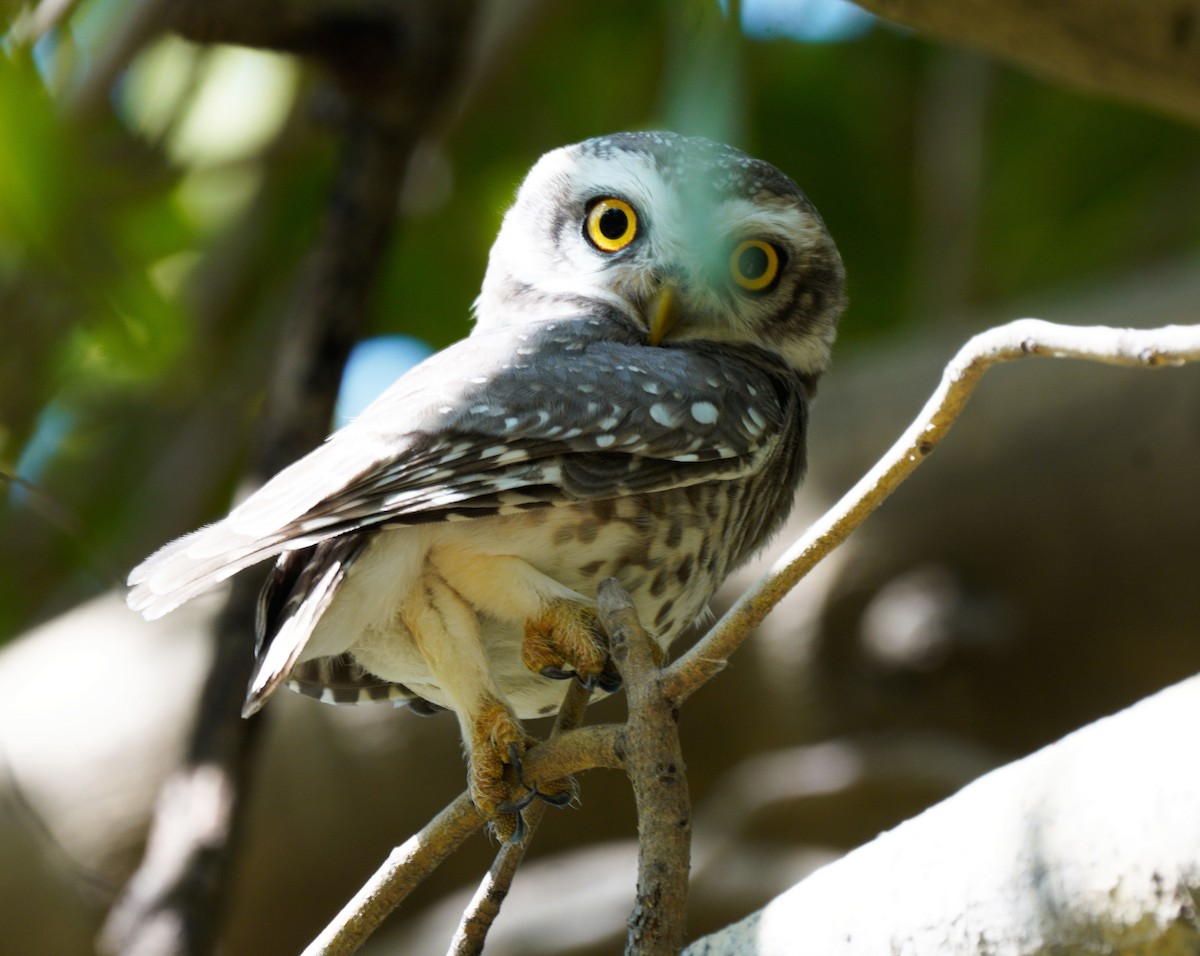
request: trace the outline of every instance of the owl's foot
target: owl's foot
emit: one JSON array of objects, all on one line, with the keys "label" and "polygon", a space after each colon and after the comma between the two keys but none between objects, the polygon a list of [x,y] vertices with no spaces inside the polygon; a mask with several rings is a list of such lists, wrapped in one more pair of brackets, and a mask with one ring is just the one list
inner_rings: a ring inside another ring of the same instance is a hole
[{"label": "owl's foot", "polygon": [[563,806],[573,798],[574,790],[569,778],[541,786],[524,778],[521,763],[522,756],[536,741],[525,734],[519,722],[506,705],[492,697],[480,709],[471,727],[469,783],[470,795],[477,809],[489,822],[496,836],[505,843],[518,844],[522,842],[525,829],[522,812],[534,799],[541,799],[554,806]]},{"label": "owl's foot", "polygon": [[598,687],[606,692],[615,691],[620,685],[620,678],[608,655],[607,640],[600,627],[593,607],[565,598],[555,598],[545,603],[538,614],[526,620],[522,645],[522,660],[531,671],[553,679],[577,678],[587,689]]}]

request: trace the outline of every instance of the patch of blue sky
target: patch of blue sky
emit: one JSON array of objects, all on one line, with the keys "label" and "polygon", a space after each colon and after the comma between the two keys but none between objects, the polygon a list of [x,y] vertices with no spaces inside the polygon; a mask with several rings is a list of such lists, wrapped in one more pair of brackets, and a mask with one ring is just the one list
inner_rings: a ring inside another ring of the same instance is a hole
[{"label": "patch of blue sky", "polygon": [[22,450],[15,465],[15,475],[18,481],[10,484],[8,499],[12,506],[25,506],[31,494],[31,488],[36,487],[47,468],[55,458],[77,423],[77,415],[66,403],[56,400],[46,406],[40,414],[33,433]]},{"label": "patch of blue sky", "polygon": [[388,335],[365,340],[357,344],[350,354],[344,369],[335,411],[335,427],[341,427],[359,415],[374,399],[404,373],[433,353],[433,349],[421,340],[406,335]]},{"label": "patch of blue sky", "polygon": [[[741,24],[744,35],[756,39],[775,39],[782,38],[811,43],[828,43],[848,41],[861,36],[871,28],[875,21],[874,16],[848,0],[741,0]],[[727,0],[720,0],[722,9],[728,9]]]}]

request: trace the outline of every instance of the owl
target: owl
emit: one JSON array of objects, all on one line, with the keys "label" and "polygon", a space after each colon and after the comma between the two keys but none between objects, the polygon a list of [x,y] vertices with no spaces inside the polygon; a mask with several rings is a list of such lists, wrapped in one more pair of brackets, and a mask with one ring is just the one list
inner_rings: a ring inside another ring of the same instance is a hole
[{"label": "owl", "polygon": [[828,360],[844,298],[843,262],[817,211],[793,181],[772,165],[716,142],[661,131],[603,136],[548,152],[532,167],[506,214],[489,260],[470,335],[407,372],[355,420],[270,480],[223,519],[166,545],[131,572],[129,605],[154,619],[250,565],[275,560],[259,602],[255,669],[244,709],[253,714],[281,684],[335,704],[387,699],[423,711],[451,709],[461,723],[472,801],[503,839],[520,839],[522,810],[535,795],[555,804],[567,799],[563,785],[524,779],[520,758],[532,743],[520,721],[557,711],[568,678],[604,694],[619,686],[595,612],[596,586],[610,575],[621,581],[662,652],[699,618],[723,579],[761,547],[786,518],[803,474],[809,402]]}]

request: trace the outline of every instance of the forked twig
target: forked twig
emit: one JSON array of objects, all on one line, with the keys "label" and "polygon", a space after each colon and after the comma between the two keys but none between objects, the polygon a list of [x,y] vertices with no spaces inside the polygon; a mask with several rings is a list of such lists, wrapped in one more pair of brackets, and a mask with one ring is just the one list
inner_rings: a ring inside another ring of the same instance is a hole
[{"label": "forked twig", "polygon": [[[876,465],[794,543],[765,576],[753,585],[695,646],[666,671],[633,667],[626,675],[632,722],[625,726],[601,726],[568,731],[528,751],[524,767],[533,779],[549,780],[594,767],[622,768],[628,763],[638,694],[658,695],[662,704],[677,706],[724,667],[724,663],[768,613],[815,565],[855,530],[918,466],[946,435],[985,372],[996,364],[1030,356],[1074,357],[1118,365],[1155,368],[1200,361],[1200,325],[1172,326],[1144,330],[1066,326],[1035,319],[1020,319],[972,337],[947,366],[939,386],[914,421]],[[352,952],[379,922],[428,871],[416,851],[405,858],[405,849],[435,836],[443,816],[452,821],[442,825],[457,841],[439,851],[438,862],[482,823],[465,794],[395,853],[306,953],[342,954]],[[674,906],[680,877],[686,889],[686,838],[691,819],[684,785],[660,787],[653,795],[639,796],[639,816],[645,836],[644,798],[668,840],[661,850],[649,851],[649,840],[640,841],[639,906]],[[609,635],[628,627],[635,636],[631,646],[639,646],[641,629],[623,591],[604,588]],[[682,784],[682,761],[676,756],[657,765],[670,776],[677,770]],[[648,692],[635,674],[648,675],[657,688]],[[631,921],[631,941],[640,919],[636,909]],[[672,927],[653,938],[669,942]],[[342,934],[338,927],[352,924],[356,932]],[[642,874],[663,882],[643,884]],[[630,772],[637,793],[639,773]],[[390,903],[381,909],[378,901],[386,897]],[[676,951],[644,949],[633,952]]]},{"label": "forked twig", "polygon": [[[304,951],[304,956],[343,956],[356,952],[379,925],[445,859],[485,823],[464,791],[420,831],[393,851],[366,883]],[[603,725],[567,731],[540,744],[526,753],[523,764],[529,779],[551,781],[570,774],[601,767],[622,769],[621,742],[625,728],[616,725]]]},{"label": "forked twig", "polygon": [[[482,952],[486,937],[510,888],[517,869],[521,863],[546,810],[546,802],[536,801],[523,811],[525,834],[521,844],[504,844],[471,900],[451,941],[448,952],[452,956],[472,956]],[[579,726],[590,697],[590,691],[575,681],[571,680],[551,733],[553,737]]]}]

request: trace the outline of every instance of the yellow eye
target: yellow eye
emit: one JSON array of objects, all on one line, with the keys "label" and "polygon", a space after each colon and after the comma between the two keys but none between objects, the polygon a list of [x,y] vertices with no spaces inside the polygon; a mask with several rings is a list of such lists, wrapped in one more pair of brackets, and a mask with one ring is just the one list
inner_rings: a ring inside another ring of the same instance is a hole
[{"label": "yellow eye", "polygon": [[778,277],[780,269],[780,256],[775,246],[763,240],[751,239],[740,242],[733,250],[730,257],[730,270],[733,281],[741,288],[750,292],[762,292],[768,290]]},{"label": "yellow eye", "polygon": [[638,217],[631,205],[621,199],[610,197],[601,199],[593,204],[588,213],[585,222],[585,233],[590,242],[598,249],[605,252],[616,252],[628,246],[636,237],[638,229]]}]

